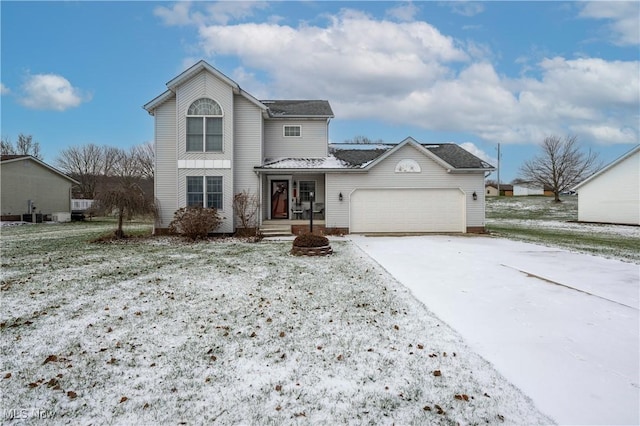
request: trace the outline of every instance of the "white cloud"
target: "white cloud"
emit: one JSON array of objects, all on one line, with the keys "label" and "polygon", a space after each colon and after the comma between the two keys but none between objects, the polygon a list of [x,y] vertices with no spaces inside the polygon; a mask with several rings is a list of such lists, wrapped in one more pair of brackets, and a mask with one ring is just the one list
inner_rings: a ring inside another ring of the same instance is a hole
[{"label": "white cloud", "polygon": [[468,17],[471,17],[481,13],[484,11],[484,5],[479,2],[454,1],[443,3],[450,7],[454,13]]},{"label": "white cloud", "polygon": [[626,2],[620,1],[595,1],[583,3],[579,16],[583,18],[600,19],[609,20],[608,28],[612,42],[619,45],[636,45],[640,44],[640,3],[636,1],[630,1]]},{"label": "white cloud", "polygon": [[465,142],[458,144],[463,148],[477,157],[487,162],[495,167],[497,164],[497,157],[493,157],[488,154],[479,148],[472,142]]},{"label": "white cloud", "polygon": [[76,107],[85,101],[89,100],[90,96],[84,96],[79,89],[73,87],[67,79],[59,75],[53,74],[38,74],[34,75],[29,75],[22,87],[23,93],[18,101],[27,108],[36,109],[63,111],[70,108]]},{"label": "white cloud", "polygon": [[159,6],[154,9],[154,14],[160,18],[167,26],[181,26],[193,24],[198,25],[209,24],[211,23],[225,25],[234,20],[244,19],[253,16],[255,10],[269,7],[268,3],[264,1],[221,1],[205,5],[205,12],[193,11],[189,1],[181,1],[173,4],[171,7]]},{"label": "white cloud", "polygon": [[399,24],[387,21],[377,21],[363,14],[349,10],[343,10],[340,15],[332,16],[327,27],[303,25],[297,28],[277,24],[255,23],[220,26],[215,25],[200,27],[200,34],[205,52],[209,56],[224,55],[237,55],[245,65],[268,72],[273,80],[272,85],[273,94],[279,97],[295,95],[305,97],[340,98],[344,94],[366,94],[365,99],[372,93],[389,97],[404,97],[416,85],[436,80],[448,72],[443,63],[468,60],[468,56],[457,46],[452,38],[443,36],[432,26],[424,22],[405,23]]},{"label": "white cloud", "polygon": [[386,11],[386,15],[396,20],[403,22],[409,22],[414,20],[416,15],[419,11],[419,9],[416,5],[411,2],[407,2],[407,3],[391,8]]},{"label": "white cloud", "polygon": [[422,21],[400,23],[376,19],[360,11],[345,8],[337,14],[328,16],[326,26],[303,24],[296,27],[275,23],[247,23],[232,25],[200,25],[199,30],[203,52],[215,61],[216,56],[235,56],[241,65],[233,71],[233,79],[258,98],[317,98],[329,100],[338,119],[373,119],[403,126],[413,126],[436,131],[468,132],[490,142],[513,143],[537,142],[550,134],[566,135],[571,132],[599,143],[638,142],[637,112],[640,108],[638,94],[639,83],[639,61],[609,61],[597,58],[570,59],[555,57],[524,64],[538,77],[508,77],[497,72],[492,62],[494,56],[489,47],[469,41],[463,43],[443,34],[430,24]]},{"label": "white cloud", "polygon": [[264,1],[239,1],[235,2],[229,1],[220,1],[207,6],[208,15],[211,22],[225,25],[233,20],[244,19],[253,16],[255,9],[263,9],[268,7],[268,3]]},{"label": "white cloud", "polygon": [[195,23],[190,13],[191,3],[187,1],[174,3],[172,7],[157,6],[154,10],[154,14],[163,20],[164,24],[170,26],[178,26],[187,25]]},{"label": "white cloud", "polygon": [[6,95],[12,92],[11,91],[7,86],[6,86],[2,83],[0,83],[0,95]]}]

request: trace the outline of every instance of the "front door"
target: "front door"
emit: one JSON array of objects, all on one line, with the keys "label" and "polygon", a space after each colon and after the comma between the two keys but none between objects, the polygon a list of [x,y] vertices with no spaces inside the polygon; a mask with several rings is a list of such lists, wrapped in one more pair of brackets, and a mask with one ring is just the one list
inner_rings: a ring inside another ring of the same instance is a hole
[{"label": "front door", "polygon": [[288,180],[271,180],[271,191],[272,195],[271,202],[271,219],[289,219],[289,205],[288,201],[289,197],[288,190]]}]

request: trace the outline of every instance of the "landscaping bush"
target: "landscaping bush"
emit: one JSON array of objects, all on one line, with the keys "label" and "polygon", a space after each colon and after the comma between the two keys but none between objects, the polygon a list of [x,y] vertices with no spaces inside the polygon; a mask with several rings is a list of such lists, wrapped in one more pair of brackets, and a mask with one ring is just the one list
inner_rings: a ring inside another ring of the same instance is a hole
[{"label": "landscaping bush", "polygon": [[199,206],[195,207],[185,207],[181,208],[174,213],[174,218],[168,227],[172,233],[179,234],[192,240],[203,239],[220,226],[222,222],[222,218],[218,214],[216,208],[205,208]]},{"label": "landscaping bush", "polygon": [[323,247],[329,245],[329,241],[326,237],[307,233],[308,234],[303,234],[296,237],[293,243],[294,247]]}]

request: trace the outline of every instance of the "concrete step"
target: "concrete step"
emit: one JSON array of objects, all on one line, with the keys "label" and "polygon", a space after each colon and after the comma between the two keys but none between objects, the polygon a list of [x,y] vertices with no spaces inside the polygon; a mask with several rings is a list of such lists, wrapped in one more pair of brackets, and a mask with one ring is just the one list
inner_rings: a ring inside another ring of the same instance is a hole
[{"label": "concrete step", "polygon": [[291,229],[291,225],[274,225],[270,224],[268,225],[264,225],[260,227],[260,231],[263,236],[267,237],[286,236],[292,236]]}]

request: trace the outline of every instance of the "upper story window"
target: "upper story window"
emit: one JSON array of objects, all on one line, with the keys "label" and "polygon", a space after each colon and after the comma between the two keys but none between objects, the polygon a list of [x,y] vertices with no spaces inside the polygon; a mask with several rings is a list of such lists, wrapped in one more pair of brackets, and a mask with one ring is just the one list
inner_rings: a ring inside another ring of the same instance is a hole
[{"label": "upper story window", "polygon": [[223,114],[222,109],[216,101],[206,98],[201,98],[192,103],[187,112],[186,135],[186,152],[222,152],[223,148]]},{"label": "upper story window", "polygon": [[284,137],[300,137],[301,135],[301,126],[299,125],[286,125],[283,127],[283,131]]}]

